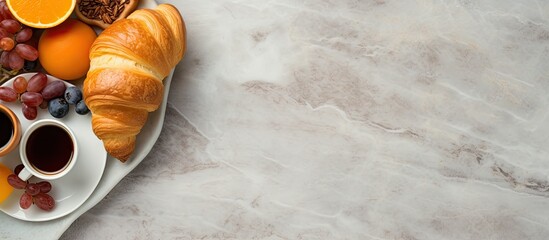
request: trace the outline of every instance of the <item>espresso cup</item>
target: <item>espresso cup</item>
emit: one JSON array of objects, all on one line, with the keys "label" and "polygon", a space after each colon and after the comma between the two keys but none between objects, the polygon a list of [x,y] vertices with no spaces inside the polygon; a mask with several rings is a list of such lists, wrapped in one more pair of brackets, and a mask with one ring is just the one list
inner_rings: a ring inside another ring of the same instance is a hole
[{"label": "espresso cup", "polygon": [[60,121],[53,119],[44,119],[35,122],[28,127],[21,138],[20,145],[20,155],[22,163],[24,167],[18,175],[24,182],[33,176],[46,180],[53,180],[64,176],[71,170],[77,161],[78,151],[78,147],[75,135],[69,127]]},{"label": "espresso cup", "polygon": [[18,118],[14,112],[4,105],[0,104],[0,157],[4,156],[9,153],[16,148],[20,141],[21,137],[21,126],[20,122]]}]

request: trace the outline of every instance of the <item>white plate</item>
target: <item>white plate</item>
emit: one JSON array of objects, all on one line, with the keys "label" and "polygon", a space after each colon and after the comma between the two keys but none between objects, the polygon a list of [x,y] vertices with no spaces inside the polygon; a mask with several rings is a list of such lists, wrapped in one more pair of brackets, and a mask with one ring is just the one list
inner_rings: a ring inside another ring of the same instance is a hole
[{"label": "white plate", "polygon": [[[149,117],[145,126],[137,137],[136,144],[136,148],[133,154],[127,162],[123,163],[107,155],[107,161],[102,178],[94,191],[88,199],[79,207],[74,211],[63,217],[38,223],[30,221],[24,221],[14,218],[7,214],[0,214],[0,239],[6,238],[27,239],[56,239],[60,238],[64,231],[80,216],[100,202],[111,190],[147,156],[155,144],[162,130],[167,104],[168,97],[173,74],[173,69],[171,73],[164,81],[164,96],[162,104],[156,111],[149,113]],[[138,8],[155,8],[158,4],[153,0],[141,0],[139,4]],[[75,85],[80,86],[82,82],[74,82]]]},{"label": "white plate", "polygon": [[[70,127],[76,135],[79,146],[82,146],[79,150],[78,160],[71,172],[59,179],[50,181],[52,185],[52,190],[49,194],[56,200],[56,207],[51,211],[44,211],[35,206],[31,206],[31,208],[24,210],[19,207],[19,199],[24,190],[14,190],[10,197],[0,205],[0,210],[11,216],[22,220],[31,221],[46,221],[62,217],[72,212],[81,206],[93,192],[101,179],[106,163],[107,155],[102,143],[95,135],[92,130],[91,123],[91,114],[84,115],[80,115],[75,112],[74,106],[70,106],[69,112],[65,117],[60,119]],[[18,101],[9,103],[0,101],[3,104],[7,106],[19,117],[23,132],[35,120],[31,121],[27,120],[23,115],[21,109],[21,105]],[[21,163],[18,148],[1,159],[0,162],[13,170],[15,166]],[[46,109],[39,109],[36,121],[39,119],[53,118]],[[24,77],[28,80],[35,73],[27,73],[19,75]],[[12,86],[13,78],[3,84],[2,86]],[[54,77],[48,75],[48,81],[62,81]],[[42,181],[33,176],[30,180],[32,182]],[[72,84],[65,82],[66,86],[72,86]]]}]

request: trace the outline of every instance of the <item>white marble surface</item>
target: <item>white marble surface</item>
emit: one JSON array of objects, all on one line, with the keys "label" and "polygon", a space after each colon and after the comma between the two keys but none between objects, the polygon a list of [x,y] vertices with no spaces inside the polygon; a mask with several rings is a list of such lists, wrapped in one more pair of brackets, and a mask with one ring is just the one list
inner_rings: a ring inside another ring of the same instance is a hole
[{"label": "white marble surface", "polygon": [[177,5],[186,20],[188,32],[188,53],[177,68],[172,83],[164,129],[157,143],[147,158],[118,184],[102,201],[74,222],[60,239],[478,239],[549,239],[549,233],[549,123],[549,1],[523,1],[505,0],[467,1],[336,0],[276,1],[226,0],[210,1],[164,1]]}]

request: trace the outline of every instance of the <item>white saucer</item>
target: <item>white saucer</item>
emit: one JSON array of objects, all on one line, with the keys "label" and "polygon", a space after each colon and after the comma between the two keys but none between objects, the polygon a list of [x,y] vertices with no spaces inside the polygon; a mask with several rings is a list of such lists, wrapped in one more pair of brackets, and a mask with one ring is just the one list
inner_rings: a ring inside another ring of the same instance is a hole
[{"label": "white saucer", "polygon": [[[102,143],[95,135],[92,130],[91,123],[91,114],[84,115],[80,115],[75,112],[74,106],[70,106],[69,113],[64,118],[60,119],[71,128],[77,137],[78,144],[80,145],[78,160],[71,172],[59,179],[51,181],[52,187],[50,194],[56,201],[56,205],[54,209],[49,212],[41,210],[36,206],[32,206],[28,209],[24,210],[19,207],[19,199],[24,190],[14,190],[10,197],[0,205],[0,210],[12,217],[27,221],[46,221],[62,217],[72,212],[77,209],[88,199],[95,189],[100,181],[105,168],[107,155]],[[27,120],[23,115],[21,109],[21,105],[18,101],[9,103],[0,101],[3,104],[7,106],[19,117],[23,131],[33,122],[39,119],[49,118],[53,119],[47,109],[38,109],[37,119],[32,121]],[[18,148],[2,158],[0,158],[0,162],[8,167],[13,171],[14,167],[20,163]],[[24,77],[28,80],[35,73],[27,73],[19,75]],[[1,85],[12,87],[13,78]],[[41,180],[35,177],[31,177],[30,182],[37,182]],[[48,81],[60,80],[48,75]],[[72,86],[72,84],[65,82],[66,86]]]}]

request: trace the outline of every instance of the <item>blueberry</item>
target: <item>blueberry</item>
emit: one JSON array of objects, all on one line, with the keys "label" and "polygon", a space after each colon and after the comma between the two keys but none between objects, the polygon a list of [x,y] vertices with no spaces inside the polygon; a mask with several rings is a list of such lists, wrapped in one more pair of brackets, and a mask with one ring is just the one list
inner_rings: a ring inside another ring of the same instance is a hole
[{"label": "blueberry", "polygon": [[84,101],[85,100],[83,100],[79,101],[76,105],[75,110],[78,114],[83,115],[87,114],[89,111],[89,110]]},{"label": "blueberry", "polygon": [[64,97],[68,104],[74,105],[77,104],[81,99],[82,101],[82,91],[76,87],[72,86],[74,87],[67,87],[64,93]]},{"label": "blueberry", "polygon": [[48,103],[48,110],[51,115],[56,118],[62,118],[68,113],[69,109],[69,105],[65,99],[61,98],[54,98],[56,99],[51,99]]}]

